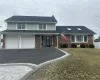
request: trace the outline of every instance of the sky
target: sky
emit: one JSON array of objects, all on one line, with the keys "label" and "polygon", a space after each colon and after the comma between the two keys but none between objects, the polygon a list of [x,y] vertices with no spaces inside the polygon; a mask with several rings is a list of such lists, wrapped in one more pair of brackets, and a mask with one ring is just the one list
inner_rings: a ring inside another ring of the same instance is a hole
[{"label": "sky", "polygon": [[56,18],[58,22],[57,25],[70,26],[85,26],[94,31],[98,34],[100,34],[100,27],[99,29],[100,23],[100,0],[0,0],[0,26],[3,26],[0,29],[1,30],[7,29],[6,28],[6,22],[5,24],[4,20],[14,15],[18,15],[35,16],[50,16],[54,15]]}]

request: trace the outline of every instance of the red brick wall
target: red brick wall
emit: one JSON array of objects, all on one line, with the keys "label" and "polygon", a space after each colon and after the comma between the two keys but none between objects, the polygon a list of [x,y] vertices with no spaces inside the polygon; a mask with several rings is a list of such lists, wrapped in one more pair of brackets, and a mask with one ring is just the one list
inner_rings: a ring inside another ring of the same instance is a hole
[{"label": "red brick wall", "polygon": [[[68,44],[69,49],[71,46],[70,35],[66,35],[67,39],[69,39],[69,41],[64,40],[59,34],[58,39],[58,46],[60,46],[62,44]],[[36,35],[35,38],[35,44],[36,48],[41,48],[42,46],[42,41],[41,43],[42,39],[40,35]],[[82,43],[85,44],[93,44],[93,35],[90,35],[88,36],[89,40],[88,38],[88,43]],[[53,36],[53,47],[57,47],[57,36],[55,36],[57,35]],[[82,44],[80,43],[74,43],[78,45],[78,44]]]},{"label": "red brick wall", "polygon": [[6,35],[4,34],[3,34],[3,38],[2,43],[3,43],[2,47],[4,50],[5,47],[6,42],[5,44]]},{"label": "red brick wall", "polygon": [[[72,43],[71,42],[71,41],[68,42],[65,40],[60,36],[59,37],[59,46],[62,44],[68,44],[69,49],[70,48]],[[82,43],[86,45],[89,44],[93,44],[93,35],[88,35],[88,42],[86,43]],[[70,41],[70,35],[66,35],[66,36]],[[78,44],[82,44],[80,43],[74,43],[78,45]]]},{"label": "red brick wall", "polygon": [[69,47],[71,46],[70,35],[66,35],[66,36],[69,41],[64,40],[61,35],[60,37],[59,35],[59,42],[58,40],[59,46],[62,44],[68,44],[68,48]]},{"label": "red brick wall", "polygon": [[93,35],[88,35],[88,44],[93,44]]},{"label": "red brick wall", "polygon": [[53,36],[53,47],[57,47],[57,36]]},{"label": "red brick wall", "polygon": [[35,35],[35,48],[41,48],[42,46],[42,42],[41,41],[42,39],[40,35]]}]

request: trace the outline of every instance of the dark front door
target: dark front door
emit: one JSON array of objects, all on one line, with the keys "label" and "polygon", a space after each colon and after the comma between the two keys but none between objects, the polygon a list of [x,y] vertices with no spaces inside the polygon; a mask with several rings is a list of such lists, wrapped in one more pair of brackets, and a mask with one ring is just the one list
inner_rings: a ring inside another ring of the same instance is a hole
[{"label": "dark front door", "polygon": [[42,46],[45,47],[51,47],[52,45],[52,36],[42,36]]}]

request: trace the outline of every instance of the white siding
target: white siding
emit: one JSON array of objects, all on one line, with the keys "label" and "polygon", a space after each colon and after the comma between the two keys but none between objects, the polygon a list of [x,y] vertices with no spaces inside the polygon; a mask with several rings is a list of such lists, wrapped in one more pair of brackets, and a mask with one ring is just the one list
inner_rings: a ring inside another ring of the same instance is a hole
[{"label": "white siding", "polygon": [[55,24],[47,24],[47,30],[56,30],[56,28]]},{"label": "white siding", "polygon": [[95,48],[100,48],[100,42],[94,42]]},{"label": "white siding", "polygon": [[10,30],[16,30],[16,23],[8,23],[7,25],[7,29]]},{"label": "white siding", "polygon": [[[27,29],[25,30],[38,30],[39,28],[39,23],[25,23]],[[7,23],[7,29],[10,30],[16,30],[17,23]],[[45,25],[47,25],[47,30],[56,30],[56,28],[55,24],[50,23],[52,24],[49,23]],[[41,24],[42,24],[42,23],[41,22]]]},{"label": "white siding", "polygon": [[37,30],[37,26],[39,25],[35,24],[29,23],[27,24],[26,25],[28,30]]}]

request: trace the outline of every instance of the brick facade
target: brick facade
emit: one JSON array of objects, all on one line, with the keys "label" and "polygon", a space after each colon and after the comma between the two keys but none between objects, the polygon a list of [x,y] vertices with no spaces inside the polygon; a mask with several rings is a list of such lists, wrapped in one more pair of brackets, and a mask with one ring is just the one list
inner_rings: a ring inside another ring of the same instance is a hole
[{"label": "brick facade", "polygon": [[39,35],[35,35],[35,48],[41,48],[42,46],[42,37]]},{"label": "brick facade", "polygon": [[93,44],[93,35],[88,35],[88,44]]},{"label": "brick facade", "polygon": [[57,36],[53,36],[53,47],[57,47]]},{"label": "brick facade", "polygon": [[[69,49],[70,48],[72,43],[71,43],[70,39],[70,35],[66,35],[66,36],[69,41],[64,40],[59,34],[58,39],[58,46],[59,48],[61,44],[68,44]],[[36,48],[41,48],[42,46],[42,37],[40,35],[36,35],[35,38],[35,44]],[[88,38],[88,42],[87,43],[83,43],[83,44],[88,45],[89,44],[93,44],[93,35],[89,35]],[[57,47],[57,35],[54,35],[53,38],[53,47]],[[82,43],[73,43],[78,45]]]},{"label": "brick facade", "polygon": [[[69,41],[64,40],[60,35],[59,38],[59,43],[58,41],[60,47],[61,44],[68,44],[69,49],[70,48],[72,43],[71,43],[70,39],[70,35],[66,35],[67,39],[69,39]],[[93,44],[93,35],[88,35],[88,42],[87,43],[83,43],[81,44],[89,45],[89,44]],[[73,43],[79,45],[80,43]]]},{"label": "brick facade", "polygon": [[68,48],[69,47],[71,46],[70,35],[66,35],[66,36],[68,40],[69,41],[64,40],[60,35],[59,38],[58,44],[59,43],[58,45],[60,46],[62,44],[68,44]]},{"label": "brick facade", "polygon": [[3,50],[5,47],[5,40],[6,36],[7,35],[3,34],[2,45],[3,43],[2,48]]}]

